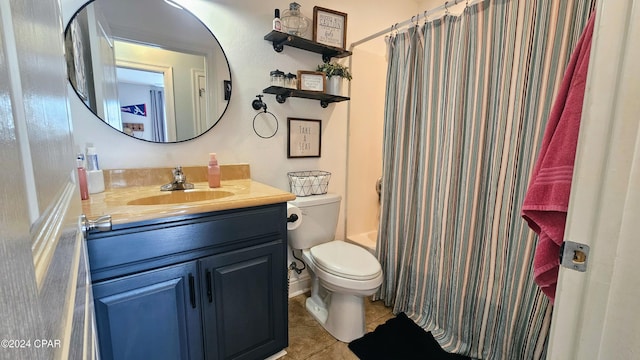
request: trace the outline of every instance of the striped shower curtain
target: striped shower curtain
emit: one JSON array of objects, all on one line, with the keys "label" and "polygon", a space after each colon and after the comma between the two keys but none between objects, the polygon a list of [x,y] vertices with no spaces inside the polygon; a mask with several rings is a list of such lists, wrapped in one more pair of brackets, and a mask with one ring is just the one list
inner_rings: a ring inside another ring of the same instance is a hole
[{"label": "striped shower curtain", "polygon": [[382,208],[377,250],[386,277],[378,295],[397,312],[404,312],[419,325],[431,332],[445,350],[483,359],[536,359],[545,357],[552,307],[534,283],[532,267],[536,238],[520,215],[520,209],[554,97],[573,49],[590,15],[593,0],[557,0],[541,1],[487,0],[466,8],[461,16],[447,16],[393,36],[388,43],[389,58],[384,131]]}]

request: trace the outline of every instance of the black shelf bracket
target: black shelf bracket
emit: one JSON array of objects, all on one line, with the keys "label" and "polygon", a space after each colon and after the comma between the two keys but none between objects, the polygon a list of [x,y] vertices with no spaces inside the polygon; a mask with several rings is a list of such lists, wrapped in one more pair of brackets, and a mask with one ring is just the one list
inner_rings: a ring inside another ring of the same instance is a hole
[{"label": "black shelf bracket", "polygon": [[273,49],[277,52],[279,53],[283,51],[285,42],[286,43],[292,41],[291,35],[286,37],[276,38],[275,37],[272,41]]},{"label": "black shelf bracket", "polygon": [[273,42],[273,49],[277,52],[279,53],[283,51],[284,47],[285,46],[281,43],[279,43]]},{"label": "black shelf bracket", "polygon": [[288,93],[282,93],[280,94],[276,94],[276,101],[281,104],[285,103],[288,97],[290,97],[290,94]]}]

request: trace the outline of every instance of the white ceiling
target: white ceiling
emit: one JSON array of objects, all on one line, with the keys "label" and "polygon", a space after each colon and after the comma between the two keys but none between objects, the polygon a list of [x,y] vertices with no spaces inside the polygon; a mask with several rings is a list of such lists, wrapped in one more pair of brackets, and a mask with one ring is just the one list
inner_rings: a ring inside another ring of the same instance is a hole
[{"label": "white ceiling", "polygon": [[105,16],[114,37],[157,45],[165,49],[190,53],[203,54],[211,49],[213,40],[211,32],[192,14],[185,10],[178,9],[168,4],[163,0],[95,0],[95,4]]}]

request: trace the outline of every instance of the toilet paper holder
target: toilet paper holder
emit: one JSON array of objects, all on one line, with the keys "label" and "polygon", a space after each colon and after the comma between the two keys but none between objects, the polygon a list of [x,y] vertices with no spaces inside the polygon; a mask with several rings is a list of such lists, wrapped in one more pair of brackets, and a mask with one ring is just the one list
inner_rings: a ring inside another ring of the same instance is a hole
[{"label": "toilet paper holder", "polygon": [[302,221],[302,214],[301,210],[294,205],[289,203],[287,203],[286,219],[286,223],[287,231],[292,231],[297,229],[301,225]]}]

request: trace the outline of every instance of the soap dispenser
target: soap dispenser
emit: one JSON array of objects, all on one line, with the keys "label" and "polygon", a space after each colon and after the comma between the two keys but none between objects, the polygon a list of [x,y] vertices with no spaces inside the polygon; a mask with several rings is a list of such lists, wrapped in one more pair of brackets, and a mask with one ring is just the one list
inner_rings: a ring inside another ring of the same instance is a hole
[{"label": "soap dispenser", "polygon": [[81,196],[81,200],[85,200],[89,199],[89,195],[87,179],[87,174],[86,170],[84,166],[84,156],[81,152],[77,156],[76,161],[78,177],[79,187]]},{"label": "soap dispenser", "polygon": [[208,180],[210,188],[216,188],[220,187],[221,174],[219,165],[216,157],[216,153],[209,153],[208,174]]}]

